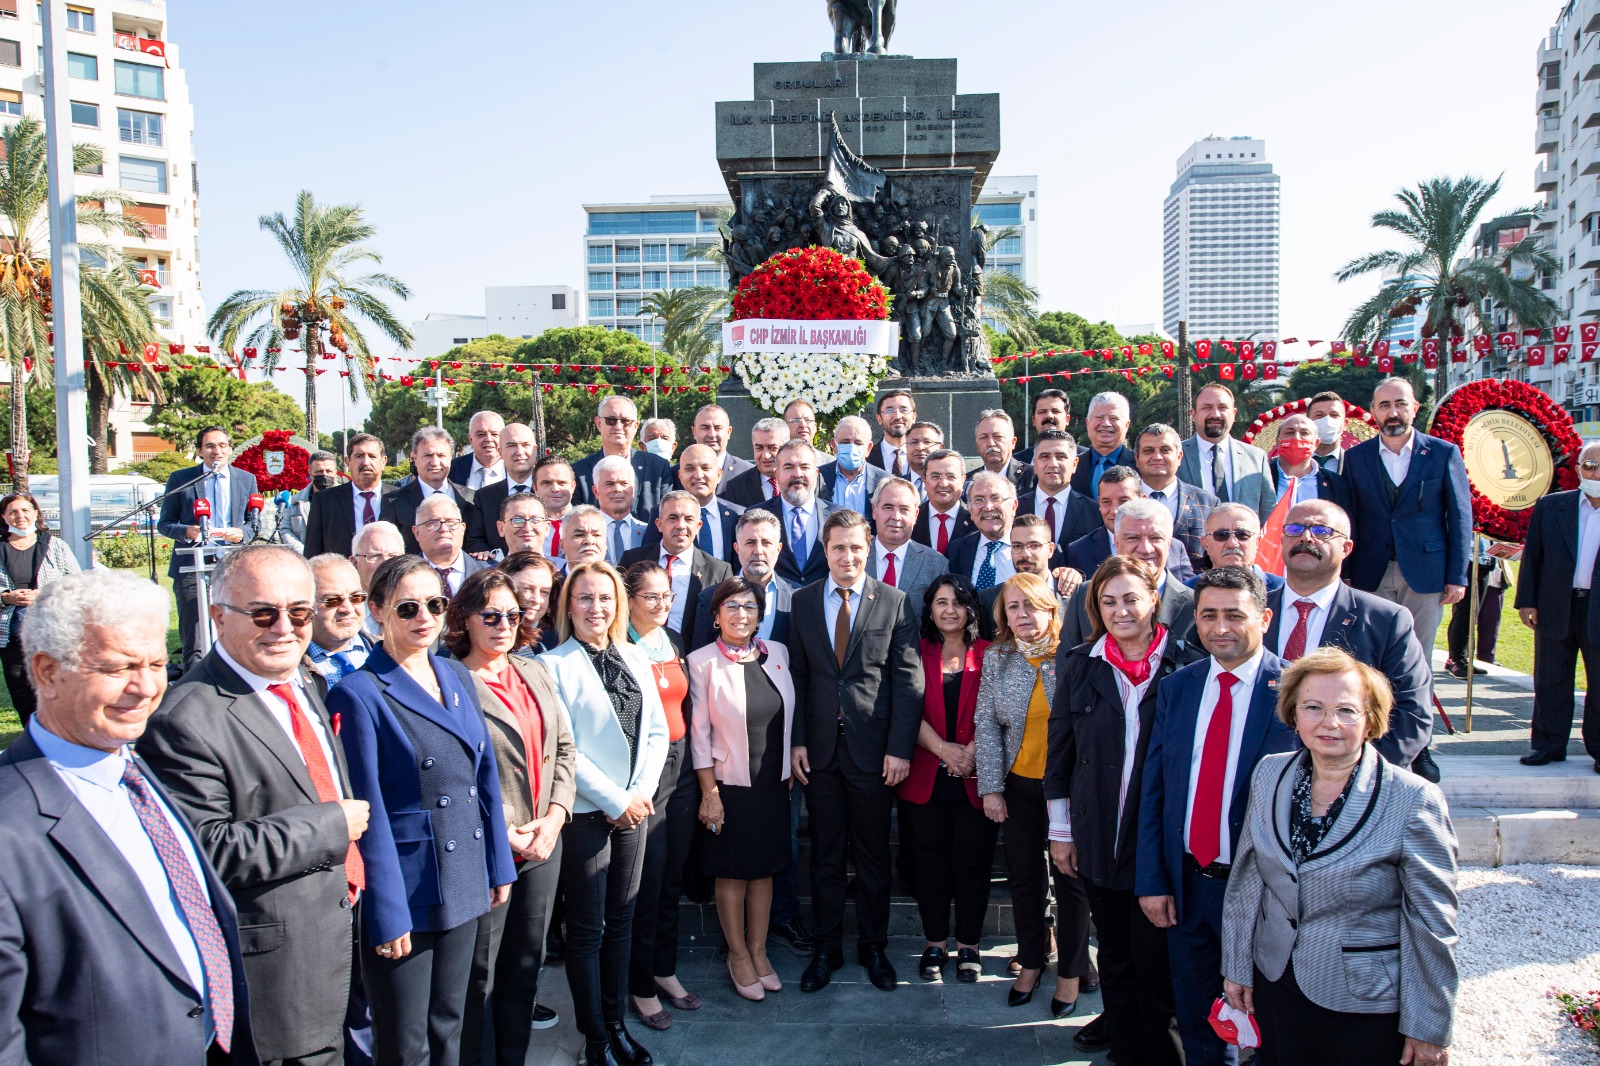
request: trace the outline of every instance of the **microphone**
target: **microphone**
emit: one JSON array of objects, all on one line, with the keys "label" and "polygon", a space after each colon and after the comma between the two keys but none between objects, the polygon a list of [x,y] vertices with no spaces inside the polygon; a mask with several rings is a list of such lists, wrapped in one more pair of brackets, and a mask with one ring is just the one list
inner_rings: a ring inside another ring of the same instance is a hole
[{"label": "microphone", "polygon": [[276,497],[276,505],[280,508],[287,507],[291,501],[291,494],[286,490],[280,490]]},{"label": "microphone", "polygon": [[258,493],[254,493],[249,496],[247,500],[246,513],[246,520],[250,521],[258,518],[265,505],[264,497]]},{"label": "microphone", "polygon": [[210,501],[203,497],[194,500],[193,515],[201,531],[199,539],[202,543],[209,538],[210,520],[212,516],[212,510]]}]

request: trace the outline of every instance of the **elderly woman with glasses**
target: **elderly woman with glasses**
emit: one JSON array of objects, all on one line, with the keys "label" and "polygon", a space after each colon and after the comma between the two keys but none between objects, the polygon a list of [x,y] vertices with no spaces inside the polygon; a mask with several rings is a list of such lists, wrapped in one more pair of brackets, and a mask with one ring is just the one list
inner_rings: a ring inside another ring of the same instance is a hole
[{"label": "elderly woman with glasses", "polygon": [[354,797],[371,803],[371,824],[359,843],[367,882],[361,906],[362,969],[375,1030],[375,1062],[387,1066],[431,1066],[457,1062],[479,917],[506,902],[517,877],[508,840],[500,784],[489,734],[472,677],[463,664],[431,654],[446,608],[437,573],[421,558],[405,555],[379,565],[368,591],[383,637],[363,666],[331,691],[327,705],[341,727]]},{"label": "elderly woman with glasses", "polygon": [[564,832],[561,883],[567,927],[566,969],[579,1031],[584,1035],[586,1062],[641,1066],[652,1061],[648,1051],[635,1041],[624,1022],[633,919],[645,848],[644,822],[651,816],[668,748],[668,725],[653,664],[641,648],[627,642],[628,610],[626,587],[616,570],[601,560],[572,565],[558,602],[557,627],[563,643],[538,657],[551,675],[573,731],[576,754],[576,794],[573,818]]}]

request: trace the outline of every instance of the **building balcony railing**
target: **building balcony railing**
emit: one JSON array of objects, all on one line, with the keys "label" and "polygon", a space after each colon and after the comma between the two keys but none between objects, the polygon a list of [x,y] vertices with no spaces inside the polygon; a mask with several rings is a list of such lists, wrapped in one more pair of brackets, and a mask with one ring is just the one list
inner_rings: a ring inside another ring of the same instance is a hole
[{"label": "building balcony railing", "polygon": [[1536,127],[1536,153],[1544,153],[1553,151],[1559,147],[1560,141],[1560,118],[1558,114],[1545,113],[1538,120]]},{"label": "building balcony railing", "polygon": [[124,143],[136,144],[151,147],[164,147],[164,136],[159,133],[151,133],[138,129],[124,129],[119,129],[119,140]]},{"label": "building balcony railing", "polygon": [[164,224],[146,224],[145,228],[146,232],[146,239],[157,240],[168,240],[168,226]]},{"label": "building balcony railing", "polygon": [[1543,192],[1557,187],[1559,182],[1559,170],[1546,164],[1541,164],[1536,168],[1534,186],[1536,191]]}]

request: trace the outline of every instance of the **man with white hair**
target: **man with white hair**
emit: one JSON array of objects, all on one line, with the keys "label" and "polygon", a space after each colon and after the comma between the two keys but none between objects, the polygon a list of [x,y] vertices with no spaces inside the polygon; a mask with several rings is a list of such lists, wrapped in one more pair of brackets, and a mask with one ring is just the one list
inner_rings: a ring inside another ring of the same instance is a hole
[{"label": "man with white hair", "polygon": [[447,431],[435,426],[423,426],[412,435],[410,453],[414,473],[383,500],[379,516],[381,520],[393,523],[402,533],[408,554],[419,554],[419,548],[413,532],[418,510],[425,500],[440,495],[457,504],[458,510],[475,502],[475,492],[463,483],[450,480],[449,474],[453,441]]},{"label": "man with white hair", "polygon": [[470,452],[454,459],[450,464],[449,479],[476,491],[502,480],[505,476],[504,465],[500,451],[500,436],[506,426],[502,416],[492,411],[479,411],[472,416],[468,425]]},{"label": "man with white hair", "polygon": [[1003,474],[983,469],[970,480],[968,505],[977,531],[951,543],[949,549],[949,571],[969,579],[978,591],[1002,584],[1016,573],[1010,552],[1009,531],[1018,506],[1017,492],[1014,483]]},{"label": "man with white hair", "polygon": [[318,687],[319,695],[326,697],[327,690],[364,664],[373,645],[362,632],[367,598],[360,574],[346,557],[330,553],[307,559],[313,571],[315,612],[312,623],[312,638],[306,650],[307,675]]},{"label": "man with white hair", "polygon": [[355,942],[354,905],[365,885],[365,869],[355,844],[368,826],[368,803],[353,798],[342,747],[315,686],[301,670],[316,613],[312,569],[302,557],[285,547],[261,545],[243,548],[227,557],[214,573],[211,616],[219,637],[211,652],[165,694],[137,750],[168,789],[232,893],[244,930],[244,966],[252,996],[256,1048],[262,1059],[332,1066],[341,1062]]},{"label": "man with white hair", "polygon": [[[1224,503],[1215,508],[1207,517],[1204,529],[1204,546],[1211,567],[1236,566],[1251,570],[1262,578],[1269,594],[1283,587],[1285,582],[1281,575],[1265,573],[1255,562],[1260,543],[1261,528],[1259,519],[1253,509],[1241,503]],[[1185,579],[1184,584],[1193,590],[1197,574]]]},{"label": "man with white hair", "polygon": [[872,444],[872,430],[864,418],[852,415],[840,419],[833,436],[835,461],[822,466],[819,471],[820,484],[819,495],[837,508],[842,507],[854,510],[871,519],[871,502],[879,484],[887,474],[883,468],[871,465],[868,460]]},{"label": "man with white hair", "polygon": [[797,586],[805,585],[827,576],[828,564],[820,542],[820,529],[835,509],[833,504],[818,497],[817,450],[804,440],[791,439],[778,449],[778,479],[783,494],[756,506],[778,515],[782,523],[783,546],[776,565],[777,575]]},{"label": "man with white hair", "polygon": [[642,544],[648,524],[634,515],[637,490],[634,470],[625,458],[614,456],[606,456],[597,462],[592,471],[595,505],[606,515],[606,559],[614,566],[619,566],[622,554]]},{"label": "man with white hair", "polygon": [[[1121,505],[1116,512],[1114,523],[1117,554],[1139,559],[1157,571],[1160,602],[1157,620],[1179,639],[1190,640],[1194,619],[1194,592],[1179,582],[1168,570],[1168,557],[1171,550],[1183,551],[1181,543],[1174,547],[1171,513],[1158,502],[1136,497]],[[1069,598],[1060,637],[1060,645],[1064,652],[1088,640],[1092,631],[1085,604],[1089,583],[1085,580]]]},{"label": "man with white hair", "polygon": [[778,481],[777,456],[779,448],[790,439],[790,428],[782,418],[766,417],[756,421],[752,426],[751,437],[754,466],[722,481],[717,493],[730,503],[742,508],[749,508],[778,497],[781,493]]},{"label": "man with white hair", "polygon": [[670,461],[652,453],[634,448],[633,443],[639,424],[638,408],[629,397],[613,395],[601,401],[594,423],[601,442],[601,449],[572,464],[576,485],[574,503],[598,504],[595,467],[605,457],[618,457],[628,461],[635,474],[634,514],[643,521],[652,517],[662,496],[673,487],[673,467]]},{"label": "man with white hair", "polygon": [[980,412],[975,430],[975,445],[984,470],[1001,474],[1010,480],[1019,494],[1030,492],[1035,488],[1035,478],[1032,468],[1016,460],[1014,454],[1017,439],[1014,424],[1009,414],[1002,409],[997,408]]},{"label": "man with white hair", "polygon": [[584,562],[602,561],[606,559],[606,534],[608,520],[604,512],[591,505],[575,505],[568,510],[561,523],[562,558],[558,562],[563,570]]},{"label": "man with white hair", "polygon": [[432,496],[418,510],[413,534],[419,545],[418,554],[422,555],[438,574],[442,593],[447,597],[455,595],[468,575],[487,568],[487,564],[462,551],[465,532],[465,523],[454,501],[442,496]]},{"label": "man with white hair", "polygon": [[1090,402],[1084,419],[1088,446],[1080,451],[1079,459],[1071,484],[1074,489],[1092,499],[1097,498],[1100,476],[1113,466],[1136,467],[1136,458],[1133,450],[1128,444],[1131,416],[1127,399],[1118,392],[1107,391],[1095,395]]},{"label": "man with white hair", "polygon": [[[0,899],[0,1004],[0,1043],[14,1062],[69,1064],[114,1061],[132,1066],[202,1063],[211,1047],[255,1061],[237,916],[227,890],[207,859],[201,836],[179,813],[179,806],[131,745],[143,737],[148,718],[166,691],[168,593],[129,572],[103,569],[67,575],[41,591],[25,617],[22,635],[38,700],[36,712],[0,757]],[[351,927],[345,911],[344,951],[348,973]]]},{"label": "man with white hair", "polygon": [[672,462],[678,447],[677,426],[671,419],[658,417],[643,420],[640,430],[640,440],[642,449]]},{"label": "man with white hair", "polygon": [[464,510],[468,524],[465,545],[466,550],[479,559],[488,560],[497,552],[503,557],[509,547],[498,527],[503,502],[510,496],[535,493],[535,470],[540,456],[532,429],[523,423],[510,423],[501,432],[499,450],[505,474],[502,479],[478,492],[473,507]]},{"label": "man with white hair", "polygon": [[[399,529],[389,522],[375,521],[364,526],[354,539],[350,559],[358,573],[362,590],[369,592],[373,575],[381,564],[391,558],[406,554],[404,541]],[[375,641],[381,637],[381,628],[371,613],[369,602],[364,609],[362,632],[370,639]]]}]

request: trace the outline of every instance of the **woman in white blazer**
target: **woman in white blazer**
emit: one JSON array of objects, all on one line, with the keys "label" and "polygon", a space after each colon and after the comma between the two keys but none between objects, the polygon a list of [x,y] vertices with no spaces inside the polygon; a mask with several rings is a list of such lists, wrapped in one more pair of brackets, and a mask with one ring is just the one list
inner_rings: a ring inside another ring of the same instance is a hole
[{"label": "woman in white blazer", "polygon": [[603,561],[573,565],[558,600],[557,631],[563,643],[537,657],[549,673],[569,718],[575,751],[576,796],[572,818],[564,830],[561,887],[565,899],[567,931],[567,973],[578,1027],[586,1039],[586,1061],[634,1066],[650,1062],[650,1055],[628,1034],[624,1020],[632,919],[645,849],[642,824],[649,816],[669,744],[667,723],[649,660],[627,641],[626,589],[618,572]]},{"label": "woman in white blazer", "polygon": [[766,644],[756,636],[765,607],[765,590],[735,576],[722,582],[712,593],[709,612],[719,639],[693,653],[688,660],[691,692],[691,752],[701,791],[700,820],[705,829],[700,850],[702,871],[715,878],[717,912],[729,950],[729,975],[741,997],[756,1001],[783,987],[765,953],[774,875],[786,870],[792,861],[788,835],[790,777],[789,748],[796,697],[787,652],[782,644]]}]

